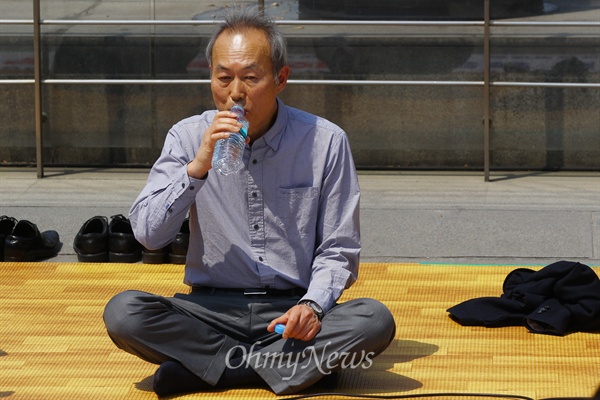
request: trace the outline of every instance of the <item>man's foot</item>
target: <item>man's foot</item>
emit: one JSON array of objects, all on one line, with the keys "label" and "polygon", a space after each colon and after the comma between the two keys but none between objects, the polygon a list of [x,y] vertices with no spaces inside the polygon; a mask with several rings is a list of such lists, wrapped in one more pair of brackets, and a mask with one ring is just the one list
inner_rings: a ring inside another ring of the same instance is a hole
[{"label": "man's foot", "polygon": [[153,382],[153,391],[160,397],[178,394],[199,392],[213,388],[209,384],[205,382],[199,377],[195,375],[178,362],[174,361],[166,361],[158,368],[154,375]]}]

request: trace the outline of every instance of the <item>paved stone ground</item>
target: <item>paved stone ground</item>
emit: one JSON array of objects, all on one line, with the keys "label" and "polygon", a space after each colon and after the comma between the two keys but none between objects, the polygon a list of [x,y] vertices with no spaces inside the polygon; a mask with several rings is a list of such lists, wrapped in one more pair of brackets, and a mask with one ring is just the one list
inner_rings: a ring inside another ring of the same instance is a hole
[{"label": "paved stone ground", "polygon": [[[485,182],[481,173],[415,172],[363,172],[359,175],[362,192],[361,209],[362,261],[381,262],[440,262],[482,264],[545,264],[562,259],[577,260],[592,265],[600,265],[600,173],[492,173],[491,182]],[[72,245],[74,237],[83,223],[92,216],[125,214],[146,181],[148,169],[46,169],[44,179],[37,179],[35,170],[28,168],[0,168],[0,214],[31,220],[42,230],[52,229],[59,232],[63,246],[59,255],[49,261],[77,261]]]}]

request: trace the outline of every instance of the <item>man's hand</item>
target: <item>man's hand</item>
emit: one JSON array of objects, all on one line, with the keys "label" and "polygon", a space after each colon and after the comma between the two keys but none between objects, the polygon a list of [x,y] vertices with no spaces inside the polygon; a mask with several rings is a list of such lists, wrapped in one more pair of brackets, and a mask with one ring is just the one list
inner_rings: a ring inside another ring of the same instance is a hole
[{"label": "man's hand", "polygon": [[195,158],[187,165],[187,171],[189,176],[198,179],[203,179],[212,167],[212,159],[217,140],[228,138],[231,132],[238,132],[243,125],[236,119],[237,115],[230,111],[218,111],[212,123],[204,133],[200,147],[197,152]]},{"label": "man's hand", "polygon": [[291,338],[306,341],[312,340],[320,330],[321,326],[321,323],[313,310],[308,305],[296,305],[281,316],[273,320],[267,328],[268,332],[273,332],[276,324],[282,324],[287,325],[282,336],[285,339]]}]

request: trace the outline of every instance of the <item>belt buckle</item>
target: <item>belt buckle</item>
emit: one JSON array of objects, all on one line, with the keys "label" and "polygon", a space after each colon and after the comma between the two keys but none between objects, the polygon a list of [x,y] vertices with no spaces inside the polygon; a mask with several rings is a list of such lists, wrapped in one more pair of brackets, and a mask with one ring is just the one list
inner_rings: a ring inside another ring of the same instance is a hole
[{"label": "belt buckle", "polygon": [[244,289],[244,295],[248,296],[253,295],[265,295],[267,294],[267,290],[265,289]]}]

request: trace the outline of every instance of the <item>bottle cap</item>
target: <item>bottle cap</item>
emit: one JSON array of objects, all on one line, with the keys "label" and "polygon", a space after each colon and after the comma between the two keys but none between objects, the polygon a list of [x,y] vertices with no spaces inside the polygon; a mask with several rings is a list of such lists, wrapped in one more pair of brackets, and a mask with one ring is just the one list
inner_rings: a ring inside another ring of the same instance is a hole
[{"label": "bottle cap", "polygon": [[276,324],[275,329],[274,328],[275,332],[276,332],[280,334],[284,334],[283,333],[285,329],[285,325],[283,324]]},{"label": "bottle cap", "polygon": [[239,115],[242,116],[245,114],[245,110],[244,109],[241,105],[237,104],[236,103],[233,107],[232,105],[231,111],[234,112]]}]

